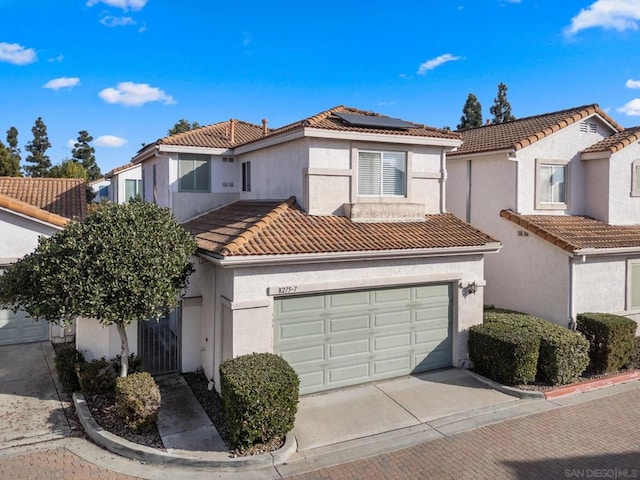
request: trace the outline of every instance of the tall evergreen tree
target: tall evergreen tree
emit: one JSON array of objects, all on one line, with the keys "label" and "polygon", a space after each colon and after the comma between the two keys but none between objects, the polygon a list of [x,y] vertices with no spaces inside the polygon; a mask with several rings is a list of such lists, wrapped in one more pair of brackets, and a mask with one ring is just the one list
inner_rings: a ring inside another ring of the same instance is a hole
[{"label": "tall evergreen tree", "polygon": [[15,163],[13,158],[12,158],[10,149],[0,142],[0,176],[21,176],[20,173],[19,164]]},{"label": "tall evergreen tree", "polygon": [[72,159],[80,164],[87,173],[88,181],[92,181],[100,178],[101,174],[100,169],[96,163],[95,150],[90,144],[93,140],[93,138],[86,130],[80,131],[76,142],[72,151]]},{"label": "tall evergreen tree", "polygon": [[168,135],[174,135],[179,133],[183,133],[200,127],[199,123],[197,121],[191,122],[185,119],[180,119],[172,128],[167,131]]},{"label": "tall evergreen tree", "polygon": [[29,153],[25,159],[30,164],[25,167],[27,174],[32,177],[46,177],[51,167],[51,162],[49,157],[46,153],[47,149],[51,147],[47,133],[47,128],[41,117],[38,117],[35,122],[34,127],[32,126],[33,140],[29,142],[25,148]]},{"label": "tall evergreen tree", "polygon": [[515,120],[515,118],[511,112],[511,106],[507,98],[507,93],[508,87],[502,81],[498,86],[498,92],[493,105],[490,109],[490,112],[493,116],[493,123],[502,123]]},{"label": "tall evergreen tree", "polygon": [[11,161],[17,174],[12,176],[21,176],[20,169],[21,154],[20,150],[18,146],[18,131],[16,127],[12,125],[7,132],[7,139],[8,147],[11,157]]},{"label": "tall evergreen tree", "polygon": [[469,93],[463,108],[463,114],[457,127],[458,130],[469,128],[482,126],[482,107],[476,96],[472,93]]}]

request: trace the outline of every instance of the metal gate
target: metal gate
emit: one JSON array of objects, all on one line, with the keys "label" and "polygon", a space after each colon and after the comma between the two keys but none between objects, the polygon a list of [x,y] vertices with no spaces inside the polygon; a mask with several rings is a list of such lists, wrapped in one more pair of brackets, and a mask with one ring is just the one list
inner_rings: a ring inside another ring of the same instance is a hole
[{"label": "metal gate", "polygon": [[153,319],[139,322],[138,339],[138,353],[141,358],[143,370],[153,375],[180,371],[181,343],[181,308],[179,307],[157,320]]}]

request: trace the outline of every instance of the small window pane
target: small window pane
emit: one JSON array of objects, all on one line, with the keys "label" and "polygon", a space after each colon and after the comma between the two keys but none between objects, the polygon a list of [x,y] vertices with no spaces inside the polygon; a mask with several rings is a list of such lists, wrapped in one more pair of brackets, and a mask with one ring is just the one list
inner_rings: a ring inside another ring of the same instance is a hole
[{"label": "small window pane", "polygon": [[539,170],[539,197],[541,203],[566,203],[565,172],[566,166],[542,165]]},{"label": "small window pane", "polygon": [[209,169],[210,163],[207,161],[194,161],[195,185],[195,191],[209,191],[209,179],[210,181]]},{"label": "small window pane", "polygon": [[210,157],[207,155],[185,154],[180,154],[178,163],[179,187],[179,191],[210,192]]},{"label": "small window pane", "polygon": [[387,152],[383,156],[383,180],[382,191],[383,195],[390,195],[401,196],[405,194],[405,169],[406,171],[404,153],[400,152],[395,152],[391,153]]},{"label": "small window pane", "polygon": [[631,303],[630,308],[640,308],[640,263],[636,263],[631,265],[631,282],[630,291]]},{"label": "small window pane", "polygon": [[125,200],[128,200],[136,197],[138,193],[138,181],[133,179],[126,179],[125,182]]},{"label": "small window pane", "polygon": [[635,189],[636,191],[640,191],[640,165],[636,165],[635,168]]},{"label": "small window pane", "polygon": [[373,152],[359,152],[358,165],[358,193],[361,195],[381,195],[381,179],[382,175],[381,168],[381,154]]}]

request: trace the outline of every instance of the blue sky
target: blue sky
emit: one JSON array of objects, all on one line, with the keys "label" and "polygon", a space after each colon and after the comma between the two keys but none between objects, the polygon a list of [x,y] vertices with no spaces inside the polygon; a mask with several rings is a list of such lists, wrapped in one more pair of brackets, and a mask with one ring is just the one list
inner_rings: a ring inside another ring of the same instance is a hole
[{"label": "blue sky", "polygon": [[69,142],[85,129],[94,137],[97,161],[103,172],[128,162],[140,147],[161,137],[181,117],[203,125],[236,118],[259,124],[264,117],[275,128],[341,104],[439,127],[457,127],[468,92],[478,96],[486,119],[500,82],[508,84],[508,97],[517,118],[596,102],[623,126],[640,125],[640,0],[514,0],[406,1],[401,2],[330,0],[318,2],[115,0],[0,0],[3,23],[0,33],[0,140],[10,126],[18,127],[23,159],[35,119],[41,116],[46,123],[52,148],[48,152],[54,165],[70,155]]}]

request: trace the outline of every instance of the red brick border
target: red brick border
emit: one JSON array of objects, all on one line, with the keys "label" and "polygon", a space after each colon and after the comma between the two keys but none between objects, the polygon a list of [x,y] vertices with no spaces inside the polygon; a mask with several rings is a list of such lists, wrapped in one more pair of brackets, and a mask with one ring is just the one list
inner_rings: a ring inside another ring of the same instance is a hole
[{"label": "red brick border", "polygon": [[553,399],[577,393],[580,393],[605,387],[640,379],[640,369],[617,374],[603,378],[599,378],[576,383],[569,385],[558,387],[544,392],[545,398],[547,400]]}]

